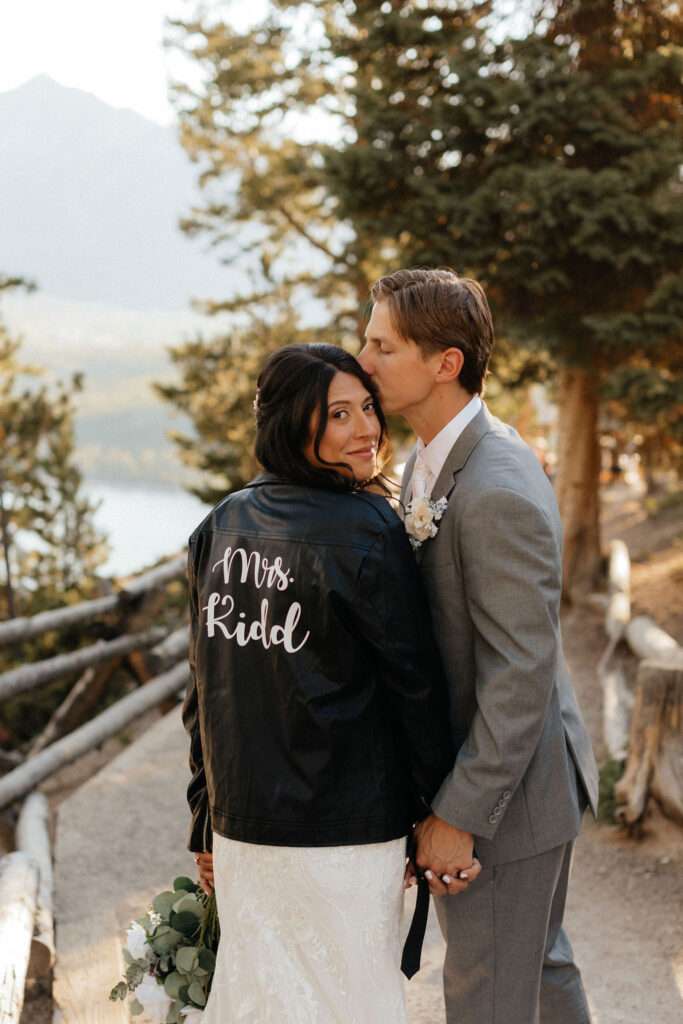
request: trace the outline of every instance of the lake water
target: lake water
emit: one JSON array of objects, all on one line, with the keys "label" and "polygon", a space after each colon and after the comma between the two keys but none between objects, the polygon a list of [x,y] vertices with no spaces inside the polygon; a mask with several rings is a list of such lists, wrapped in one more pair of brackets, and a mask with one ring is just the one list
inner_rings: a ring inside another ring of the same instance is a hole
[{"label": "lake water", "polygon": [[189,536],[208,511],[208,507],[186,491],[151,487],[126,486],[87,480],[82,488],[91,501],[101,503],[94,517],[97,527],[107,535],[111,552],[109,561],[97,571],[104,576],[125,576],[138,571],[164,556],[178,554],[185,546]]}]

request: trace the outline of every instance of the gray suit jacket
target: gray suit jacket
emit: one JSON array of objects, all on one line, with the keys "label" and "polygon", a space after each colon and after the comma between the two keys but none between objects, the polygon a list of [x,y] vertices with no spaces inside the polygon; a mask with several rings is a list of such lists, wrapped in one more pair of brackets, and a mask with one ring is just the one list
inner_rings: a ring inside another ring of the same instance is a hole
[{"label": "gray suit jacket", "polygon": [[[595,814],[597,799],[597,767],[564,661],[559,622],[561,579],[562,528],[554,492],[533,452],[510,427],[497,420],[483,407],[457,440],[434,487],[432,498],[446,497],[449,501],[435,538],[425,541],[416,552],[429,594],[433,623],[450,689],[451,717],[458,753],[455,764],[431,805],[438,817],[474,834],[477,853],[484,867],[535,855],[576,837],[587,801]],[[415,451],[406,464],[401,499],[405,500],[415,460]]]}]

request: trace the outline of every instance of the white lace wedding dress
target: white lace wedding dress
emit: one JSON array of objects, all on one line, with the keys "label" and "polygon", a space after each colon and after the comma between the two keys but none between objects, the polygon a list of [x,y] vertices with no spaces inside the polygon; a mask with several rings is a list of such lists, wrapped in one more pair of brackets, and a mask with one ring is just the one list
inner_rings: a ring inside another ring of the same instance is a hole
[{"label": "white lace wedding dress", "polygon": [[400,968],[400,921],[403,904],[405,839],[379,844],[340,847],[302,848],[262,846],[237,842],[214,834],[214,875],[221,931],[216,970],[202,1024],[408,1024]]}]

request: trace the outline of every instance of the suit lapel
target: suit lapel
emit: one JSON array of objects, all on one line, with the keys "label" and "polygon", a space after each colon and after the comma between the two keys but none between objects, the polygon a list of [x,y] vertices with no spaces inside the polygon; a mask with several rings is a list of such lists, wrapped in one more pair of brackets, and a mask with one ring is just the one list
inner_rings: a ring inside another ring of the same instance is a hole
[{"label": "suit lapel", "polygon": [[410,489],[417,451],[417,447],[415,444],[407,460],[402,477],[399,507],[399,515],[402,520],[405,518],[405,509],[407,502],[407,496]]},{"label": "suit lapel", "polygon": [[[435,483],[431,496],[434,501],[442,497],[449,499],[457,481],[457,475],[465,465],[472,452],[482,438],[493,427],[495,420],[482,402],[482,407],[474,418],[465,428],[455,443],[449,454]],[[400,519],[405,519],[405,508],[410,488],[417,451],[416,445],[411,452],[406,464],[402,479],[399,510]],[[414,552],[420,565],[430,544],[428,539]]]},{"label": "suit lapel", "polygon": [[436,501],[442,497],[449,498],[452,491],[456,484],[457,475],[466,463],[472,452],[481,439],[493,426],[494,420],[484,404],[475,417],[465,428],[455,443],[444,464],[432,491],[432,499]]}]

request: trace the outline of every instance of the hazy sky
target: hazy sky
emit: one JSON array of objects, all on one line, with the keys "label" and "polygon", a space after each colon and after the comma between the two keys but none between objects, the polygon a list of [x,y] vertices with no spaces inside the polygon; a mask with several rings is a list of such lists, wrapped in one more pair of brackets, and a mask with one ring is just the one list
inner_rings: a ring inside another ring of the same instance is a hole
[{"label": "hazy sky", "polygon": [[[197,6],[194,0],[0,0],[0,92],[5,92],[40,74],[47,74],[62,84],[91,92],[114,107],[128,107],[159,123],[171,123],[173,115],[167,100],[168,56],[162,48],[165,17],[191,16]],[[234,21],[243,20],[244,12],[261,6],[260,0],[233,0]]]}]

